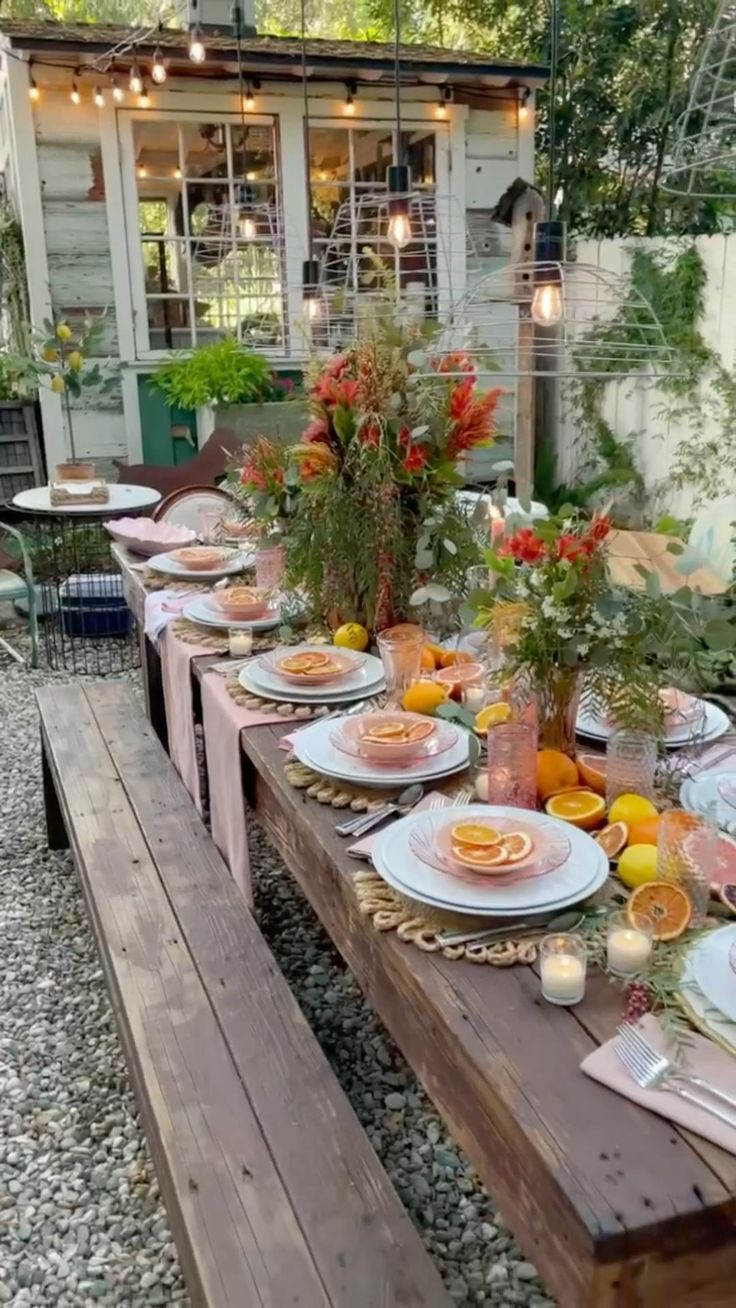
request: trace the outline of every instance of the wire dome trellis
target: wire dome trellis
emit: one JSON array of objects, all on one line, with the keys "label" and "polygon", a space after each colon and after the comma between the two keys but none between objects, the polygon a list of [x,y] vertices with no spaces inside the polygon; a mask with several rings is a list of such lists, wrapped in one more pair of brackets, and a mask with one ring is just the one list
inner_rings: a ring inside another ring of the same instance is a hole
[{"label": "wire dome trellis", "polygon": [[736,3],[732,0],[721,0],[715,22],[702,48],[697,70],[691,84],[687,107],[675,125],[676,143],[661,184],[664,191],[699,198],[736,198]]},{"label": "wire dome trellis", "polygon": [[417,191],[408,196],[411,239],[400,251],[388,240],[389,198],[386,192],[369,192],[339,206],[328,237],[322,241],[319,290],[324,304],[324,320],[321,330],[325,345],[335,346],[356,338],[369,320],[422,325],[425,329],[451,321],[465,288],[467,276],[473,272],[476,255],[457,197]]},{"label": "wire dome trellis", "polygon": [[[463,373],[471,363],[477,375],[503,379],[534,376],[589,380],[619,380],[633,376],[672,376],[677,370],[677,356],[649,302],[622,275],[587,264],[552,262],[512,263],[478,281],[457,306],[450,324],[441,331],[428,350],[423,375]],[[539,327],[531,316],[534,287],[547,284],[559,287],[561,315],[556,326]]]},{"label": "wire dome trellis", "polygon": [[[257,202],[249,198],[253,188],[243,187],[241,195],[222,204],[213,204],[208,207],[207,223],[198,234],[203,239],[193,242],[193,263],[208,268],[220,285],[230,290],[232,305],[229,326],[241,343],[256,351],[284,346],[287,328],[287,293],[285,283],[285,238],[282,212],[278,202]],[[200,289],[206,291],[206,281]]]}]

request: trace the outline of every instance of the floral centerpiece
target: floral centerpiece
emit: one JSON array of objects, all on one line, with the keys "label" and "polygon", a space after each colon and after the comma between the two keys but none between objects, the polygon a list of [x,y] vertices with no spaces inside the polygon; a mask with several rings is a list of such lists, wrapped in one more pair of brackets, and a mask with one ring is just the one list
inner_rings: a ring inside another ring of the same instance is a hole
[{"label": "floral centerpiece", "polygon": [[426,378],[427,357],[417,340],[386,328],[371,332],[353,348],[310,370],[308,381],[311,421],[292,453],[299,489],[287,539],[287,569],[290,582],[305,589],[315,610],[334,624],[355,620],[374,632],[404,618],[416,585],[428,581],[429,598],[447,598],[442,583],[459,579],[478,554],[466,513],[457,505],[455,490],[462,483],[456,465],[469,450],[492,441],[499,390],[481,391],[471,364],[463,358],[441,361],[434,377]]},{"label": "floral centerpiece", "polygon": [[295,509],[299,490],[299,478],[290,462],[288,449],[260,436],[251,446],[247,447],[228,469],[227,486],[234,501],[244,516],[254,519],[259,526],[261,538],[273,544],[281,542]]}]

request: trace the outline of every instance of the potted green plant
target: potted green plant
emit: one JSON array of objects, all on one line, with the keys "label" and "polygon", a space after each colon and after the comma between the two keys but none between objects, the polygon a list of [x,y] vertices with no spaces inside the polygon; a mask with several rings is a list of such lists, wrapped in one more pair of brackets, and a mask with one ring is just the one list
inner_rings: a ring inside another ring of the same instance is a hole
[{"label": "potted green plant", "polygon": [[303,400],[295,396],[293,383],[276,375],[264,357],[247,351],[231,336],[202,347],[189,354],[175,354],[163,361],[152,375],[151,383],[162,392],[169,406],[193,410],[197,415],[198,438],[200,446],[216,426],[230,427],[249,445],[260,435],[285,444],[297,440],[306,420],[306,406]]}]

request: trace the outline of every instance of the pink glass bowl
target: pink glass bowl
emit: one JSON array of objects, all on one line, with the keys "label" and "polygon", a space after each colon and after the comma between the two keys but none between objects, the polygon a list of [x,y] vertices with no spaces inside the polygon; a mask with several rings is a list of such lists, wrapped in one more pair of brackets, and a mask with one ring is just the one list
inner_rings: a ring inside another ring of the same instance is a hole
[{"label": "pink glass bowl", "polygon": [[[404,713],[381,713],[365,714],[355,718],[347,718],[337,724],[331,734],[331,743],[343,752],[379,764],[405,766],[442,754],[457,743],[458,731],[449,724],[434,722],[418,714]],[[397,721],[406,724],[421,724],[431,727],[423,739],[416,741],[379,741],[366,738],[367,734],[378,725]]]},{"label": "pink glass bowl", "polygon": [[[295,685],[304,686],[321,685],[339,680],[359,670],[365,662],[365,656],[351,651],[335,649],[331,646],[315,646],[300,648],[281,647],[263,656],[263,664],[273,674]],[[334,666],[323,674],[318,671],[311,673],[296,672],[284,669],[282,665],[284,660],[294,655],[308,652],[326,653]]]},{"label": "pink glass bowl", "polygon": [[245,621],[254,620],[265,615],[268,610],[268,599],[263,593],[252,587],[235,586],[213,591],[207,598],[207,604],[214,609],[221,615],[236,621]]},{"label": "pink glass bowl", "polygon": [[[453,854],[452,828],[458,825],[458,816],[440,826],[436,821],[418,825],[410,834],[409,845],[419,859],[439,871],[476,885],[498,884],[505,886],[523,880],[548,874],[561,866],[570,855],[570,841],[559,829],[556,823],[542,821],[532,825],[516,818],[497,817],[489,818],[487,822],[503,834],[519,832],[529,835],[533,842],[533,848],[528,856],[516,863],[488,868],[472,867],[459,862]],[[476,816],[467,820],[480,821]]]},{"label": "pink glass bowl", "polygon": [[176,547],[186,546],[196,540],[196,532],[190,528],[144,517],[123,517],[107,521],[104,525],[109,535],[132,552],[146,558]]}]

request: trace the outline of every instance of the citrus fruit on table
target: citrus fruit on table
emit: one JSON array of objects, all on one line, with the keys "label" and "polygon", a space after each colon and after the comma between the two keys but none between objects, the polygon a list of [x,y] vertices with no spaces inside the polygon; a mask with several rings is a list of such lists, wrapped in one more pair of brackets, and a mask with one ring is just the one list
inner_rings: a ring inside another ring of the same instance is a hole
[{"label": "citrus fruit on table", "polygon": [[420,656],[420,669],[424,672],[432,672],[436,671],[438,665],[433,650],[425,644],[422,648]]},{"label": "citrus fruit on table", "polygon": [[615,799],[609,809],[608,816],[610,822],[623,821],[631,828],[637,822],[648,818],[657,816],[657,810],[654,804],[648,799],[640,795],[632,793],[623,793]]},{"label": "citrus fruit on table", "polygon": [[495,828],[485,823],[462,822],[454,825],[451,830],[451,837],[455,844],[480,847],[489,847],[499,843],[502,834]]},{"label": "citrus fruit on table", "polygon": [[447,697],[446,688],[433,681],[421,680],[413,683],[406,691],[402,700],[402,706],[406,711],[427,714],[433,713],[440,704],[446,701]]},{"label": "citrus fruit on table", "polygon": [[470,653],[465,651],[441,649],[439,660],[439,667],[444,668],[454,667],[459,664],[474,662],[473,657]]},{"label": "citrus fruit on table", "polygon": [[503,701],[484,706],[475,717],[474,727],[476,732],[483,734],[490,728],[499,724],[507,722],[512,718],[512,711],[510,705]]},{"label": "citrus fruit on table", "polygon": [[546,801],[545,810],[551,816],[566,821],[583,830],[590,830],[599,825],[605,815],[605,802],[602,797],[589,790],[583,789],[570,789],[552,796]]},{"label": "citrus fruit on table", "polygon": [[531,853],[533,846],[532,836],[524,832],[507,832],[498,840],[498,846],[506,851],[509,864],[514,864],[519,862]]},{"label": "citrus fruit on table", "polygon": [[633,822],[629,830],[628,843],[632,845],[645,844],[657,845],[660,818],[659,814]]},{"label": "citrus fruit on table", "polygon": [[616,822],[607,825],[594,835],[596,842],[603,848],[609,859],[614,859],[621,853],[628,840],[628,828],[624,822]]},{"label": "citrus fruit on table", "polygon": [[630,889],[655,881],[657,876],[657,848],[650,844],[636,844],[627,846],[619,856],[617,870],[619,879]]},{"label": "citrus fruit on table", "polygon": [[369,641],[368,633],[364,627],[357,623],[346,623],[339,627],[333,635],[333,645],[361,652],[367,649]]},{"label": "citrus fruit on table", "polygon": [[479,848],[463,844],[452,846],[453,855],[457,861],[470,866],[483,869],[509,865],[509,853],[497,843],[486,848]]},{"label": "citrus fruit on table", "polygon": [[580,776],[580,780],[589,788],[602,795],[606,793],[606,758],[602,755],[591,753],[581,753],[576,755],[576,762]]},{"label": "citrus fruit on table", "polygon": [[540,799],[544,802],[553,794],[568,789],[578,787],[580,780],[576,764],[570,757],[560,751],[552,749],[541,749],[537,755],[537,788]]},{"label": "citrus fruit on table", "polygon": [[674,939],[681,935],[688,925],[691,917],[692,905],[687,893],[675,883],[664,881],[653,881],[641,886],[632,892],[627,905],[627,913],[633,926],[636,922],[636,914],[641,913],[650,918],[653,924],[653,934],[655,939],[665,941]]}]

